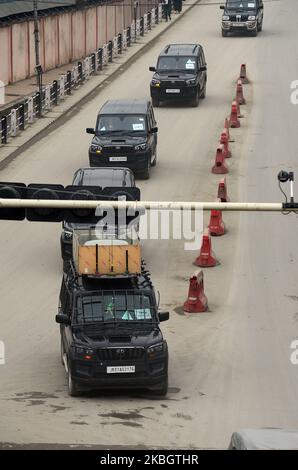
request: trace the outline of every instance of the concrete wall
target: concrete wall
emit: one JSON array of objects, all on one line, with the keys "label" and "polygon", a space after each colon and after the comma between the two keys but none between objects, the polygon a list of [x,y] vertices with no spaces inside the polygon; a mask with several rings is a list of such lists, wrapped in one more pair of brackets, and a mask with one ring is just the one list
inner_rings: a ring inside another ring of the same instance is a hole
[{"label": "concrete wall", "polygon": [[[124,29],[131,25],[133,17],[133,0],[122,0],[113,5],[107,5],[87,8],[83,10],[74,11],[40,18],[40,60],[44,71],[63,65],[82,58],[107,42]],[[34,26],[32,21],[25,21],[0,28],[0,80],[6,84],[15,82],[32,76],[35,72]],[[152,8],[159,0],[141,0],[138,12],[141,16]]]}]

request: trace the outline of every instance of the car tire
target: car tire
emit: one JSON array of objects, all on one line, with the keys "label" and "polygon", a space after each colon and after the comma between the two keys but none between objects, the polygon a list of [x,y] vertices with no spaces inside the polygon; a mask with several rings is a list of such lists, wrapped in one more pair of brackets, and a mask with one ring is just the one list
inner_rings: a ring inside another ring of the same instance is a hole
[{"label": "car tire", "polygon": [[254,30],[253,30],[251,34],[253,37],[257,37],[258,33],[258,28],[257,24]]},{"label": "car tire", "polygon": [[160,103],[159,99],[156,97],[152,97],[152,106],[155,107],[159,107]]},{"label": "car tire", "polygon": [[258,32],[261,32],[262,30],[263,23],[262,21],[259,25],[258,23]]},{"label": "car tire", "polygon": [[147,166],[146,168],[141,174],[142,179],[147,180],[150,178],[150,174],[151,160],[149,156],[147,162]]},{"label": "car tire", "polygon": [[228,36],[228,32],[224,30],[222,30],[222,37],[227,37]]},{"label": "car tire", "polygon": [[168,392],[168,377],[165,378],[160,384],[159,388],[157,388],[152,391],[154,395],[161,396],[166,396]]},{"label": "car tire", "polygon": [[204,86],[201,93],[200,97],[201,99],[205,99],[206,97],[206,82],[205,80]]},{"label": "car tire", "polygon": [[62,365],[64,366],[63,355],[64,357],[64,350],[62,338],[61,336],[61,341],[60,352],[60,356]]},{"label": "car tire", "polygon": [[198,87],[196,94],[196,95],[191,104],[192,107],[197,107],[199,104],[200,96],[200,92]]},{"label": "car tire", "polygon": [[155,152],[154,159],[151,164],[152,167],[155,167],[157,163],[157,149],[155,149]]},{"label": "car tire", "polygon": [[80,392],[76,383],[72,378],[71,375],[71,371],[69,361],[68,363],[68,370],[67,375],[68,391],[69,395],[73,397],[76,397],[80,395]]}]

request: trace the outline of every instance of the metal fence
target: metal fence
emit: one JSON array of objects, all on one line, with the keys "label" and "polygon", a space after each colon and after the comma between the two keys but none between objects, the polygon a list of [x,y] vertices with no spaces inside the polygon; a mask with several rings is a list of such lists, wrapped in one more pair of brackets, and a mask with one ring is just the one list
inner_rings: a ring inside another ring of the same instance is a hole
[{"label": "metal fence", "polygon": [[91,76],[101,72],[105,66],[112,62],[114,58],[121,54],[136,41],[137,37],[143,36],[162,20],[162,5],[158,5],[130,26],[114,37],[114,39],[105,44],[96,51],[80,61],[58,79],[53,81],[51,85],[44,86],[41,93],[37,92],[28,98],[21,102],[7,113],[3,112],[0,122],[0,145],[4,145],[8,143],[9,138],[17,136],[22,131],[29,125],[56,106],[69,95],[79,86],[89,79]]}]

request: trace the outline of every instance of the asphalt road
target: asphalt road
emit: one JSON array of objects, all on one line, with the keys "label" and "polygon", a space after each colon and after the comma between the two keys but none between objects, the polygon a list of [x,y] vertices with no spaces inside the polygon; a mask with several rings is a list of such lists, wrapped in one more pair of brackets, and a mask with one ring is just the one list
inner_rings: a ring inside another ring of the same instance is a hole
[{"label": "asphalt road", "polygon": [[[59,243],[60,226],[54,224],[1,222],[0,251],[1,314],[0,335],[6,346],[6,366],[0,366],[0,441],[17,443],[86,444],[114,447],[140,446],[147,447],[226,448],[232,432],[243,427],[298,427],[298,366],[290,363],[290,342],[298,337],[297,246],[297,217],[274,214],[225,214],[228,234],[212,243],[221,265],[205,271],[205,288],[209,301],[210,312],[187,317],[180,312],[187,293],[187,279],[194,269],[195,252],[184,251],[184,241],[145,241],[143,250],[155,284],[161,295],[161,309],[171,311],[171,321],[162,325],[170,350],[169,395],[163,399],[132,393],[93,394],[76,399],[68,397],[65,374],[59,359],[59,330],[55,322],[61,278]],[[228,187],[232,201],[281,201],[275,174],[282,168],[297,170],[296,147],[297,108],[290,103],[290,83],[297,78],[297,30],[298,4],[293,0],[265,2],[264,31],[257,37],[220,37],[220,11],[217,5],[197,6],[162,36],[155,45],[92,101],[72,114],[64,124],[21,155],[0,173],[1,181],[48,182],[70,183],[75,169],[88,164],[87,153],[89,138],[83,130],[94,124],[96,113],[106,99],[148,97],[150,76],[147,66],[152,65],[164,44],[175,42],[199,42],[203,44],[208,64],[207,98],[196,108],[177,106],[162,107],[156,110],[159,132],[158,164],[149,181],[140,181],[143,200],[215,200],[218,177],[210,173],[218,138],[229,109],[241,63],[246,61],[251,84],[244,87],[248,103],[243,109],[242,128],[234,131],[233,157],[229,163]]]}]

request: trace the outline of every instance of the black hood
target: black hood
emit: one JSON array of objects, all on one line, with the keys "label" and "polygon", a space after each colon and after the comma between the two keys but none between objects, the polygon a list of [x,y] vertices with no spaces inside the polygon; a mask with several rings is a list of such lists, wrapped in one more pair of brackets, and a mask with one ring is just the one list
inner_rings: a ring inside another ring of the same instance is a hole
[{"label": "black hood", "polygon": [[140,135],[139,132],[137,135],[129,134],[114,133],[109,135],[96,135],[92,140],[92,144],[96,145],[107,146],[114,145],[112,146],[131,145],[137,145],[146,142],[146,134],[144,133]]},{"label": "black hood", "polygon": [[78,330],[74,333],[74,337],[76,345],[94,349],[98,349],[112,347],[147,347],[162,341],[163,337],[161,331],[157,325],[145,325],[133,324],[117,328],[117,324],[114,326],[107,325],[100,329],[86,329],[86,328]]},{"label": "black hood", "polygon": [[164,72],[158,72],[154,75],[153,79],[166,80],[174,80],[178,79],[183,80],[195,79],[196,78],[196,74],[187,72],[188,71],[172,71],[166,72],[162,71]]}]

